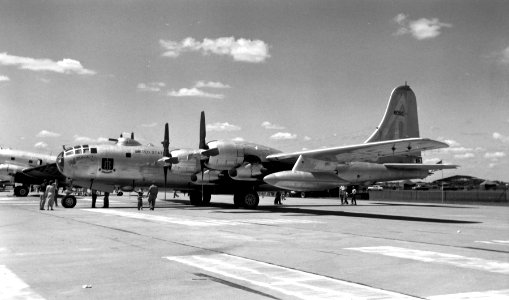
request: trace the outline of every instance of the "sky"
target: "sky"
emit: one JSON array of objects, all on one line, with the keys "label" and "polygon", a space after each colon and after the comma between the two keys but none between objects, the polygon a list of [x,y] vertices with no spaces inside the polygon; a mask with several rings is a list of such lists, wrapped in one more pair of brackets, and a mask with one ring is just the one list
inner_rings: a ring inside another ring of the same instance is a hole
[{"label": "sky", "polygon": [[423,153],[424,162],[458,164],[461,168],[437,173],[427,180],[454,175],[467,175],[493,180],[509,180],[509,1],[367,1],[363,0],[341,1],[332,0],[182,1],[0,1],[0,145],[14,149],[52,154],[60,153],[63,145],[104,143],[124,132],[134,132],[136,140],[160,147],[166,121],[170,126],[170,147],[198,147],[200,111],[206,111],[207,140],[226,139],[249,141],[288,151],[363,143],[380,122],[392,89],[407,82],[416,94],[421,136],[447,142],[450,148]]}]

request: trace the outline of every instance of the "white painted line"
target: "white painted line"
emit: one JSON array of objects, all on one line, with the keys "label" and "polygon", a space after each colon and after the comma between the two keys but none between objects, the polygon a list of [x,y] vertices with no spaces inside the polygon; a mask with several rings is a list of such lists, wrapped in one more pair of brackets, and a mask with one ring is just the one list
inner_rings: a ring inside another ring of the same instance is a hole
[{"label": "white painted line", "polygon": [[490,299],[491,300],[495,299],[500,300],[505,299],[509,299],[509,289],[505,290],[492,291],[476,292],[464,293],[445,295],[441,295],[428,297],[427,299],[432,300],[468,300],[466,299],[473,300],[486,300]]},{"label": "white painted line", "polygon": [[85,211],[100,213],[143,220],[144,220],[190,226],[204,226],[208,227],[213,226],[226,226],[249,225],[257,225],[261,224],[265,225],[278,224],[299,224],[320,223],[322,222],[315,221],[296,219],[236,219],[229,220],[207,219],[193,219],[182,217],[171,217],[152,214],[148,214],[140,212],[129,212],[110,209],[82,209]]},{"label": "white painted line", "polygon": [[286,268],[266,263],[225,254],[216,254],[212,255],[176,256],[169,256],[164,258],[201,269],[211,273],[218,274],[225,277],[248,283],[248,284],[279,292],[290,296],[302,299],[418,299],[410,296],[340,280],[305,272]]},{"label": "white painted line", "polygon": [[509,241],[499,240],[493,240],[489,241],[475,241],[476,243],[493,244],[498,245],[509,246]]},{"label": "white painted line", "polygon": [[474,258],[451,254],[417,250],[388,246],[383,246],[379,247],[370,247],[346,248],[344,249],[358,251],[366,253],[378,254],[395,257],[420,261],[451,265],[459,267],[504,274],[509,274],[509,263],[497,261]]},{"label": "white painted line", "polygon": [[28,285],[15,274],[11,271],[4,265],[0,265],[0,299],[45,299],[39,295],[32,290]]}]

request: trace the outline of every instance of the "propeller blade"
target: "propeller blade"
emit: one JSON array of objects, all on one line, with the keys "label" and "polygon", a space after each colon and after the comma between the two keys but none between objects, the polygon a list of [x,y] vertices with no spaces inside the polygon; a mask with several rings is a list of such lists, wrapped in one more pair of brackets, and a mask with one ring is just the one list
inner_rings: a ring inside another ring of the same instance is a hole
[{"label": "propeller blade", "polygon": [[202,155],[208,157],[215,156],[219,155],[219,151],[218,148],[214,148],[206,150],[201,153]]},{"label": "propeller blade", "polygon": [[167,122],[165,125],[164,140],[162,141],[163,149],[163,155],[167,157],[171,157],[171,155],[169,152],[169,127]]},{"label": "propeller blade", "polygon": [[206,138],[206,132],[205,115],[204,111],[201,112],[200,125],[200,132],[199,149],[205,149],[205,150],[209,149],[208,145],[207,145],[205,140]]}]

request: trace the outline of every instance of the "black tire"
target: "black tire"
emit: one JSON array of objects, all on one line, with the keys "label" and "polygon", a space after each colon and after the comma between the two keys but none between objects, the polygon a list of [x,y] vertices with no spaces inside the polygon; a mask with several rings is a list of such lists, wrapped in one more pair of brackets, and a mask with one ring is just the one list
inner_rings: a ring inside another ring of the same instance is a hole
[{"label": "black tire", "polygon": [[257,192],[248,192],[244,194],[242,198],[242,206],[247,209],[256,209],[259,203],[259,197]]},{"label": "black tire", "polygon": [[202,200],[203,200],[202,204],[205,206],[208,206],[209,205],[211,200],[211,196],[212,196],[210,192],[206,191],[204,191]]},{"label": "black tire", "polygon": [[235,193],[233,197],[233,201],[235,209],[236,208],[240,208],[242,205],[243,194],[241,193]]},{"label": "black tire", "polygon": [[202,204],[202,199],[201,192],[199,191],[192,191],[189,193],[190,203],[192,205],[197,206],[201,206]]},{"label": "black tire", "polygon": [[67,195],[62,198],[61,203],[64,208],[72,208],[76,206],[77,202],[76,197],[75,197],[72,195]]}]

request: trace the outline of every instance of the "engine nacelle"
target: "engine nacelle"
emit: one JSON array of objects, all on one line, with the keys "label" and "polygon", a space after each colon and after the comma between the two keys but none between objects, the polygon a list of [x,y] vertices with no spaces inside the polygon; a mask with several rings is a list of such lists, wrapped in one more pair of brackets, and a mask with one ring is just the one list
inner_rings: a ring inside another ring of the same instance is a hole
[{"label": "engine nacelle", "polygon": [[283,171],[281,172],[274,173],[264,177],[264,181],[271,185],[281,188],[296,191],[316,191],[330,189],[349,183],[331,172],[314,173],[301,171]]},{"label": "engine nacelle", "polygon": [[22,171],[25,167],[9,164],[0,164],[0,181],[3,182],[7,182],[14,183],[14,175],[19,172],[23,172]]},{"label": "engine nacelle", "polygon": [[262,175],[262,173],[266,171],[261,164],[255,164],[247,163],[237,168],[231,169],[227,172],[232,179],[237,180],[247,180],[252,181],[256,180],[256,176]]},{"label": "engine nacelle", "polygon": [[244,162],[244,148],[242,145],[238,145],[232,142],[224,141],[214,141],[207,144],[211,148],[215,148],[218,150],[218,154],[214,156],[209,157],[207,163],[206,161],[206,166],[212,169],[217,170],[229,170],[237,167]]},{"label": "engine nacelle", "polygon": [[214,185],[216,181],[220,180],[220,171],[212,170],[207,170],[203,172],[203,177],[201,172],[196,174],[191,175],[191,180],[193,184],[200,185]]}]

